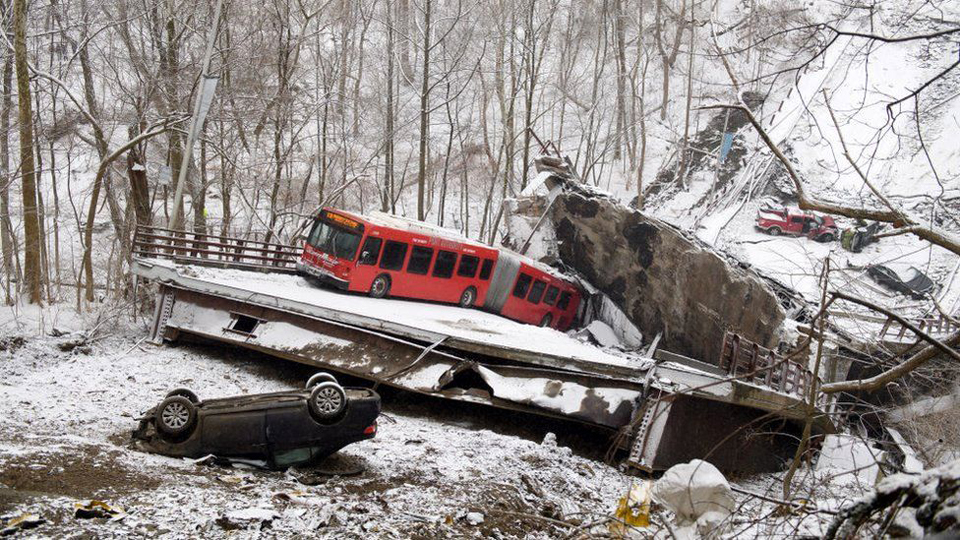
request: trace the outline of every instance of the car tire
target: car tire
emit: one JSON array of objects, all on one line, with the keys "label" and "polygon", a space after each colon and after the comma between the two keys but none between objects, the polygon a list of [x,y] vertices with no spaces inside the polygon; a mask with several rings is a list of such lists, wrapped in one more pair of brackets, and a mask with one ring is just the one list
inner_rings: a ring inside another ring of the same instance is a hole
[{"label": "car tire", "polygon": [[155,425],[158,432],[166,437],[174,439],[181,439],[190,434],[196,425],[197,419],[197,408],[189,398],[182,395],[175,395],[164,399],[157,408],[155,416]]},{"label": "car tire", "polygon": [[391,284],[390,281],[390,277],[386,274],[381,274],[375,278],[371,284],[369,291],[369,296],[376,298],[385,298],[388,296]]},{"label": "car tire", "polygon": [[778,227],[772,227],[768,229],[767,228],[767,233],[772,236],[779,236],[782,232],[780,228]]},{"label": "car tire", "polygon": [[477,296],[477,292],[475,288],[471,286],[465,289],[461,295],[458,303],[460,307],[465,308],[469,308],[473,307]]},{"label": "car tire", "polygon": [[834,240],[834,236],[832,234],[828,233],[823,235],[819,238],[820,242],[827,243],[831,242]]},{"label": "car tire", "polygon": [[338,382],[335,377],[331,374],[326,372],[319,372],[310,377],[307,382],[305,386],[306,389],[310,389],[320,382],[331,382],[336,383]]},{"label": "car tire", "polygon": [[190,402],[196,405],[200,403],[200,400],[196,393],[189,389],[185,388],[177,388],[167,393],[166,398],[177,396],[181,396],[185,397],[190,400]]},{"label": "car tire", "polygon": [[549,327],[552,322],[552,314],[548,313],[543,316],[539,325],[541,327]]},{"label": "car tire", "polygon": [[342,417],[346,409],[347,403],[345,392],[339,384],[332,382],[327,381],[317,384],[311,391],[308,402],[308,407],[311,414],[319,423],[332,423]]}]

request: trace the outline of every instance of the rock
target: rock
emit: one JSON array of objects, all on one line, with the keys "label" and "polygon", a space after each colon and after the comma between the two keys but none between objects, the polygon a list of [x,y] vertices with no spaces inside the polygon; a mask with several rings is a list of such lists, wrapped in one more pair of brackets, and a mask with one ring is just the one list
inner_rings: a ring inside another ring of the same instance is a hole
[{"label": "rock", "polygon": [[485,518],[484,514],[477,512],[468,512],[465,517],[468,524],[475,526],[483,523]]},{"label": "rock", "polygon": [[226,530],[246,529],[254,526],[259,529],[269,528],[273,520],[279,517],[279,513],[271,509],[265,508],[255,508],[251,507],[227,512],[224,516],[216,520],[216,523]]},{"label": "rock", "polygon": [[653,336],[663,332],[661,347],[709,363],[718,362],[725,330],[733,329],[749,340],[769,348],[775,348],[779,341],[781,325],[786,316],[775,293],[759,276],[701,242],[667,223],[625,206],[609,196],[577,183],[567,181],[551,208],[548,222],[541,226],[544,235],[555,235],[560,259],[613,301],[644,335]]},{"label": "rock", "polygon": [[557,441],[556,436],[553,432],[548,432],[544,437],[543,442],[542,440],[542,445],[548,447],[557,447]]},{"label": "rock", "polygon": [[655,501],[669,509],[676,517],[676,523],[684,535],[691,537],[695,531],[704,536],[718,535],[720,526],[737,506],[728,482],[721,472],[710,463],[700,460],[693,460],[688,463],[673,466],[654,484],[652,495]]}]

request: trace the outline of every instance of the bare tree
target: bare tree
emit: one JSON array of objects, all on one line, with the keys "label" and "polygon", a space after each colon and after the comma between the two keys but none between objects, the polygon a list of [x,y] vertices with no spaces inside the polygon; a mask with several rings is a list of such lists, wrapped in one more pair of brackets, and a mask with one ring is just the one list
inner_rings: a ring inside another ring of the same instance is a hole
[{"label": "bare tree", "polygon": [[[12,304],[11,285],[14,280],[19,281],[18,262],[19,258],[15,252],[16,247],[10,218],[9,187],[13,180],[10,167],[10,152],[9,145],[10,117],[12,105],[12,94],[13,54],[11,50],[4,55],[3,74],[3,96],[0,108],[0,184],[0,239],[5,280],[4,285],[5,303]],[[13,17],[7,16],[5,20],[9,21]],[[10,10],[5,8],[8,15]]]},{"label": "bare tree", "polygon": [[33,114],[30,90],[30,75],[27,61],[26,38],[26,0],[14,0],[13,26],[14,32],[14,49],[17,79],[20,162],[22,185],[23,220],[25,237],[24,250],[24,278],[29,301],[35,304],[41,304],[43,300],[42,291],[42,271],[40,258],[41,244],[36,187],[36,172],[33,151]]},{"label": "bare tree", "polygon": [[[660,55],[662,68],[662,98],[660,120],[666,120],[670,95],[670,74],[678,56],[683,36],[683,32],[687,23],[686,14],[687,0],[680,0],[680,8],[675,10],[663,0],[657,0],[655,15],[654,33],[656,45]],[[671,42],[666,41],[668,19],[672,19],[674,23],[674,33]]]}]

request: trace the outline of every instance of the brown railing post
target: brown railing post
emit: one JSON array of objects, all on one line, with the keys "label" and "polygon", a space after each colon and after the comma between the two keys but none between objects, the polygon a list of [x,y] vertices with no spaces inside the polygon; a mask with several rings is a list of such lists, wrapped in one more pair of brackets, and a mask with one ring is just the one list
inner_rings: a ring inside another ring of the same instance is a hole
[{"label": "brown railing post", "polygon": [[737,372],[737,368],[739,363],[740,349],[740,336],[734,333],[732,340],[732,349],[731,360],[728,373],[731,375],[735,376]]},{"label": "brown railing post", "polygon": [[755,373],[757,366],[757,362],[759,355],[759,345],[754,342],[751,352],[749,367],[750,381],[754,380],[756,376]]},{"label": "brown railing post", "polygon": [[776,359],[774,351],[770,351],[766,359],[767,364],[766,367],[766,373],[764,383],[767,386],[771,386]]},{"label": "brown railing post", "polygon": [[886,335],[894,319],[888,316],[879,334],[879,338],[881,342]]}]

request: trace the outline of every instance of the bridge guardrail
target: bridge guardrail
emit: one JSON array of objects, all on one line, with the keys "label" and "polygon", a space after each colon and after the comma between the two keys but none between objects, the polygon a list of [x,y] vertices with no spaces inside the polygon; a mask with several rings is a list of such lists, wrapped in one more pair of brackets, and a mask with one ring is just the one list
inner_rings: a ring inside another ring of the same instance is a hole
[{"label": "bridge guardrail", "polygon": [[167,259],[189,264],[249,270],[289,273],[296,273],[296,263],[300,256],[301,250],[294,246],[278,243],[184,230],[177,230],[161,227],[140,225],[136,229],[133,245],[133,256],[140,258],[154,258]]}]

